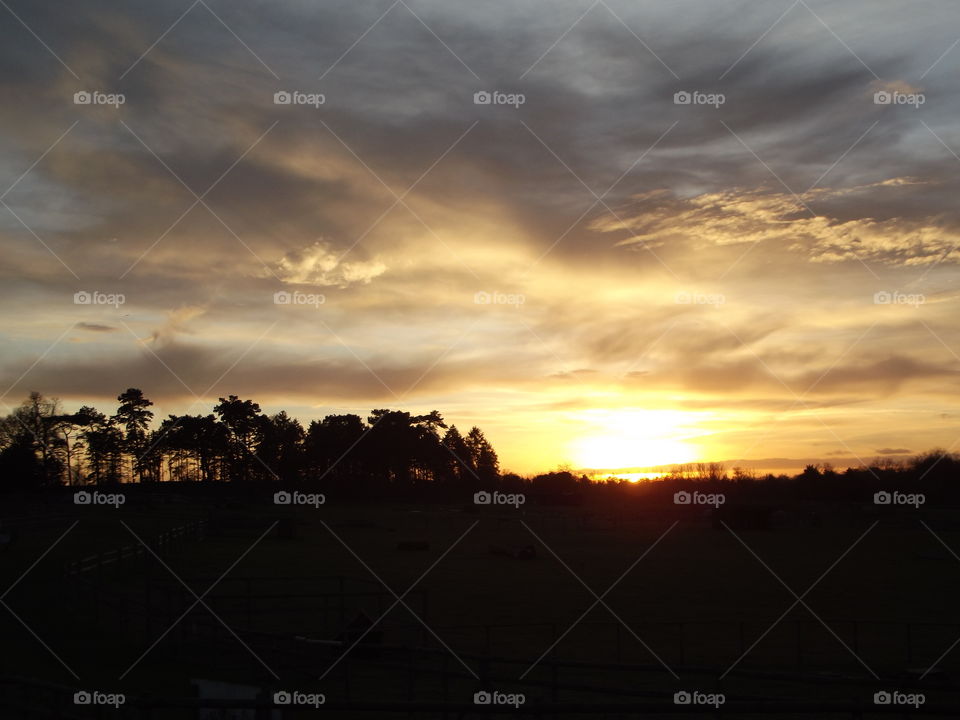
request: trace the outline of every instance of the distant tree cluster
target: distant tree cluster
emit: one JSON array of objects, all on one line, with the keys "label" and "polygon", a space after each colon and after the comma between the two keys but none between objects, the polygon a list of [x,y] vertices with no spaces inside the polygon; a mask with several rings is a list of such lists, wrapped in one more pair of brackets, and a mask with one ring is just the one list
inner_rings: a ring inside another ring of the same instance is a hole
[{"label": "distant tree cluster", "polygon": [[210,415],[171,415],[151,430],[153,403],[136,387],[119,394],[117,410],[109,416],[85,405],[74,413],[64,413],[58,401],[34,392],[14,412],[0,420],[0,484],[7,487],[36,488],[66,485],[166,481],[324,483],[332,487],[338,484],[360,490],[388,486],[403,490],[427,483],[461,489],[492,487],[500,481],[498,455],[481,430],[474,426],[464,437],[454,425],[447,426],[437,410],[422,416],[388,409],[374,409],[365,421],[356,415],[330,415],[305,427],[284,412],[266,416],[257,403],[233,395],[220,399]]},{"label": "distant tree cluster", "polygon": [[941,449],[934,449],[906,459],[876,458],[859,466],[838,470],[828,463],[810,464],[794,476],[769,474],[760,475],[752,470],[736,466],[729,471],[720,463],[701,463],[679,465],[655,479],[637,484],[614,476],[597,485],[599,494],[612,502],[621,503],[629,498],[646,502],[670,502],[675,491],[697,489],[707,492],[722,492],[730,503],[763,503],[774,504],[810,502],[851,503],[869,502],[877,491],[923,493],[928,501],[939,504],[960,502],[960,455]]}]

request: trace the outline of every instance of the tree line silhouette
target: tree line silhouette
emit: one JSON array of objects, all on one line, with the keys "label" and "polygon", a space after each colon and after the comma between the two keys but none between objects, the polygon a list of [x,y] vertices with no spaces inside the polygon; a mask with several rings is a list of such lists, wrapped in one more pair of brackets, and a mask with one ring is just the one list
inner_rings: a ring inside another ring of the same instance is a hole
[{"label": "tree line silhouette", "polygon": [[129,388],[117,397],[118,409],[109,416],[87,405],[72,413],[63,412],[58,400],[33,392],[15,411],[0,420],[0,481],[8,488],[30,489],[61,485],[110,484],[124,482],[195,481],[207,483],[276,481],[294,485],[324,480],[331,487],[347,482],[355,489],[373,489],[384,484],[401,490],[430,482],[464,489],[494,487],[501,476],[497,454],[480,429],[474,426],[464,437],[455,425],[447,425],[437,410],[421,416],[389,409],[373,409],[365,422],[358,414],[331,415],[311,422],[307,428],[283,411],[273,415],[264,414],[257,402],[232,395],[220,399],[210,415],[170,415],[152,430],[153,404],[139,388]]},{"label": "tree line silhouette", "polygon": [[329,415],[304,426],[284,411],[267,416],[255,401],[231,395],[221,399],[207,415],[170,415],[151,430],[153,404],[138,388],[129,388],[117,397],[118,407],[111,416],[85,405],[74,413],[64,413],[58,400],[33,392],[15,411],[0,419],[0,490],[27,490],[95,484],[178,482],[206,485],[279,483],[288,486],[308,486],[356,497],[425,497],[423,490],[449,500],[480,489],[533,493],[536,501],[551,504],[581,504],[589,493],[594,501],[616,505],[632,500],[667,504],[676,490],[696,487],[752,504],[814,501],[857,502],[879,490],[919,491],[935,502],[960,502],[960,456],[940,448],[903,460],[881,458],[841,471],[827,464],[809,465],[796,476],[765,474],[737,467],[729,471],[719,463],[680,464],[659,478],[635,484],[615,477],[597,481],[563,468],[528,478],[501,472],[496,451],[477,426],[463,436],[455,425],[447,425],[437,410],[420,416],[390,409],[374,409],[365,420],[355,414]]}]

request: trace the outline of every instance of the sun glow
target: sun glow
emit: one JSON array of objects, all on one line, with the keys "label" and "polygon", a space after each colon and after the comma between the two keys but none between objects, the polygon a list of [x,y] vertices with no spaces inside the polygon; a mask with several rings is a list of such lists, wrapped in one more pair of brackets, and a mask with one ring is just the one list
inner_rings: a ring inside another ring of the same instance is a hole
[{"label": "sun glow", "polygon": [[573,441],[572,452],[575,462],[582,468],[609,469],[644,467],[667,464],[692,462],[698,459],[698,448],[689,441],[692,436],[698,434],[693,428],[697,418],[689,413],[666,410],[591,410],[578,415],[587,426],[582,435]]}]

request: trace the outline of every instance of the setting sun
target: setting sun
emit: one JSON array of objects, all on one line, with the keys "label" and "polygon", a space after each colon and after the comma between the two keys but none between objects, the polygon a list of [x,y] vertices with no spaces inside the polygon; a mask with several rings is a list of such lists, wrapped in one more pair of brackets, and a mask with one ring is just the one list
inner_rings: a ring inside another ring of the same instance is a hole
[{"label": "setting sun", "polygon": [[690,462],[698,459],[698,449],[690,440],[696,419],[691,413],[664,410],[590,410],[579,415],[589,427],[582,436],[574,441],[572,451],[575,462],[582,467],[598,469],[618,469]]}]

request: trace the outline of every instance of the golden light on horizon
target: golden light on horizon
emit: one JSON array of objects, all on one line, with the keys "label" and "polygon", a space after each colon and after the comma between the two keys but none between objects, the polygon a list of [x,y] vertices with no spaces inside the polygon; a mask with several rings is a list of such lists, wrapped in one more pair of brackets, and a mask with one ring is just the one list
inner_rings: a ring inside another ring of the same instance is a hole
[{"label": "golden light on horizon", "polygon": [[692,428],[699,418],[693,413],[669,410],[652,410],[621,409],[617,410],[588,410],[579,415],[590,427],[585,433],[573,441],[571,451],[575,461],[580,467],[602,469],[634,468],[696,461],[700,454],[698,446],[691,441]]}]

